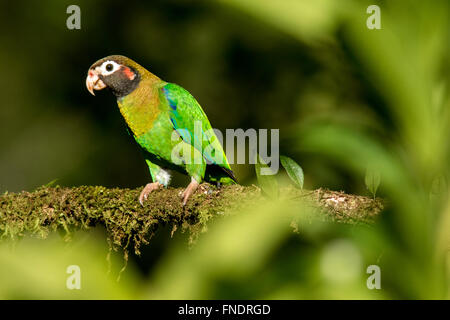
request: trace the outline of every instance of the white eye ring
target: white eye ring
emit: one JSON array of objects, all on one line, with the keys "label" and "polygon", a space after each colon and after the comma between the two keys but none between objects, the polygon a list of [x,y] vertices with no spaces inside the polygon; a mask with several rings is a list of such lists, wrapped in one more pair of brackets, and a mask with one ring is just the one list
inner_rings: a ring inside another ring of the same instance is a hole
[{"label": "white eye ring", "polygon": [[[104,76],[107,76],[115,72],[120,69],[121,66],[117,63],[113,61],[107,60],[109,61],[105,61],[99,68],[100,73]],[[112,66],[112,70],[110,66],[110,64]]]}]

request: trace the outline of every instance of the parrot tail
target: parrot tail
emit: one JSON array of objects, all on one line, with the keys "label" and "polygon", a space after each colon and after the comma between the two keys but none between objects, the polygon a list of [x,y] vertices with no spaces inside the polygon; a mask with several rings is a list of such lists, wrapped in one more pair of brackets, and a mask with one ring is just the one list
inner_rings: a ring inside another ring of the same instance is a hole
[{"label": "parrot tail", "polygon": [[205,179],[206,181],[228,185],[229,184],[234,184],[238,183],[236,178],[232,170],[228,168],[226,168],[216,165],[208,165],[206,169],[205,175]]},{"label": "parrot tail", "polygon": [[230,178],[236,183],[238,183],[237,179],[232,170],[227,168],[221,167],[220,167],[227,175]]}]

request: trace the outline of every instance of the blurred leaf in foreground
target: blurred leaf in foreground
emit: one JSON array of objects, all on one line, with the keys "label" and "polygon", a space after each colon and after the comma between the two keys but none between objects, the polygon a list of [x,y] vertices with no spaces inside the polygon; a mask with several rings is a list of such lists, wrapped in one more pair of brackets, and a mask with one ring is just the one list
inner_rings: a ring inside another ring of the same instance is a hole
[{"label": "blurred leaf in foreground", "polygon": [[[105,239],[105,235],[100,232],[94,231],[90,232],[80,232],[74,235],[74,239],[69,242],[65,242],[55,234],[45,240],[28,238],[24,238],[19,242],[0,242],[0,299],[131,299],[136,298],[139,292],[138,287],[139,281],[133,265],[129,264],[119,283],[116,279],[120,269],[124,263],[120,255],[112,254],[108,263],[108,249]],[[81,288],[70,290],[67,286],[68,279],[71,275],[68,271],[69,266],[79,266]]]}]

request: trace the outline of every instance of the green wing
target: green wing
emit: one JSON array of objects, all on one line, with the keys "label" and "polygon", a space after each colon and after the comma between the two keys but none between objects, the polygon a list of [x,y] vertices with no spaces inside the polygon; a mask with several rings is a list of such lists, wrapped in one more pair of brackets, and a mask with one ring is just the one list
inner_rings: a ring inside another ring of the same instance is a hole
[{"label": "green wing", "polygon": [[161,88],[162,95],[167,100],[169,108],[169,116],[174,128],[185,142],[190,144],[198,150],[202,152],[203,157],[208,164],[212,164],[220,166],[227,174],[231,179],[236,180],[232,172],[221,144],[214,132],[206,115],[199,104],[189,92],[176,84],[168,83]]}]

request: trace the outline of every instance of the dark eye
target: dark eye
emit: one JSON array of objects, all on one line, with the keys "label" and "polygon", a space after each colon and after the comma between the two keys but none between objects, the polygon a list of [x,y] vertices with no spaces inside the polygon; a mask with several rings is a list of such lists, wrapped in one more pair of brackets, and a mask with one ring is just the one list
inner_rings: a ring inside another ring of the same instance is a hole
[{"label": "dark eye", "polygon": [[111,64],[107,64],[105,68],[107,72],[108,71],[109,72],[113,70],[113,65]]}]

